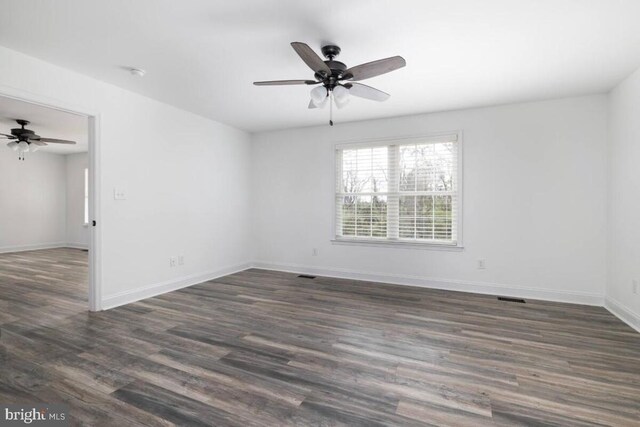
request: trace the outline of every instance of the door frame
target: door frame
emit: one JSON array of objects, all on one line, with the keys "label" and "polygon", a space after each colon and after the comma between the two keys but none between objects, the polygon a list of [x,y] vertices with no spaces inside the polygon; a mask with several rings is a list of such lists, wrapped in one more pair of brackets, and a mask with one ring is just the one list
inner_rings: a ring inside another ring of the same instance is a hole
[{"label": "door frame", "polygon": [[90,311],[102,311],[102,265],[101,261],[102,245],[100,221],[102,212],[100,202],[101,187],[100,174],[101,165],[100,156],[100,113],[87,108],[44,96],[6,86],[0,84],[0,96],[85,117],[88,119],[88,147],[89,169],[89,224],[90,234],[88,255],[89,259],[88,307]]}]

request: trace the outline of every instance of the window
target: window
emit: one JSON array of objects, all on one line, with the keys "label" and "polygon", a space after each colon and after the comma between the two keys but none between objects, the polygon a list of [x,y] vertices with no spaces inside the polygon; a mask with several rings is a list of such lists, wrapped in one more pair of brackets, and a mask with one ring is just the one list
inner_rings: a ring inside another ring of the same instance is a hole
[{"label": "window", "polygon": [[455,246],[459,244],[458,235],[459,199],[459,143],[457,134],[443,136],[415,138],[394,142],[377,142],[366,144],[341,145],[336,147],[336,240],[343,240],[445,244]]},{"label": "window", "polygon": [[89,222],[89,179],[88,168],[85,168],[84,171],[84,224],[88,224]]}]

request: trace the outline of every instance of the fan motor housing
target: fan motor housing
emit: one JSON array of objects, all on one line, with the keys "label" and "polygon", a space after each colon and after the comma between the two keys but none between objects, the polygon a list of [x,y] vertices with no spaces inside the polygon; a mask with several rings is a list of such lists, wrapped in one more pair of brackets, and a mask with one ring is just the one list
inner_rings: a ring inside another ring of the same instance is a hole
[{"label": "fan motor housing", "polygon": [[333,88],[337,83],[347,69],[347,65],[339,61],[335,61],[334,58],[340,54],[341,48],[336,45],[326,45],[321,48],[322,53],[327,60],[324,61],[331,71],[331,74],[327,76],[316,73],[315,76],[317,80],[323,82],[323,85],[328,88]]},{"label": "fan motor housing", "polygon": [[345,64],[341,62],[332,60],[327,60],[329,61],[324,61],[327,65],[332,71],[332,75],[334,75],[337,73],[342,74],[347,68],[346,64]]},{"label": "fan motor housing", "polygon": [[324,63],[331,69],[331,75],[327,76],[321,75],[317,73],[315,75],[316,79],[323,82],[324,85],[333,87],[337,83],[338,79],[342,76],[347,69],[347,65],[339,61],[328,60]]},{"label": "fan motor housing", "polygon": [[11,129],[11,134],[15,136],[26,136],[33,135],[34,133],[34,131],[29,129],[19,128],[13,128],[15,129]]}]

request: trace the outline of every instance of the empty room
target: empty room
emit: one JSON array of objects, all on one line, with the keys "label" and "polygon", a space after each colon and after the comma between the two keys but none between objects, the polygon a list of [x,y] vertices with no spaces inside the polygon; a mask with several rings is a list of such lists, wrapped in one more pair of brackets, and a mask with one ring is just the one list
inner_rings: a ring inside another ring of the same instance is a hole
[{"label": "empty room", "polygon": [[0,206],[0,297],[3,303],[0,312],[0,324],[12,323],[23,320],[32,324],[65,318],[87,308],[89,295],[88,268],[89,261],[88,186],[88,139],[87,118],[12,98],[0,96],[0,130],[3,141],[0,157]]},{"label": "empty room", "polygon": [[123,426],[640,426],[640,2],[633,0],[420,0],[331,2],[252,0],[229,2],[199,0],[0,0],[0,425]]}]

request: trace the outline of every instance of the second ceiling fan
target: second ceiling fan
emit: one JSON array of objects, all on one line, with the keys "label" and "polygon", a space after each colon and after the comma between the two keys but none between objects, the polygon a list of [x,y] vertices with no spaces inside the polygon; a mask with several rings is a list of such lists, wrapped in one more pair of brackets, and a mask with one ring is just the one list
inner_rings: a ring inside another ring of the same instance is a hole
[{"label": "second ceiling fan", "polygon": [[37,151],[40,147],[47,146],[47,143],[68,144],[76,144],[76,141],[65,140],[53,138],[47,138],[39,136],[33,130],[25,128],[31,122],[21,119],[16,119],[16,122],[22,127],[10,129],[11,134],[0,133],[0,139],[9,139],[7,146],[13,150],[19,153],[18,160],[25,160],[25,153]]},{"label": "second ceiling fan", "polygon": [[[320,85],[311,90],[309,108],[323,108],[328,102],[331,109],[334,102],[338,108],[342,108],[348,101],[350,95],[376,101],[384,101],[390,98],[389,94],[369,86],[356,82],[390,72],[405,66],[407,62],[400,56],[395,56],[366,63],[349,68],[343,63],[334,59],[341,51],[340,47],[333,45],[324,46],[321,50],[327,61],[319,57],[307,44],[299,42],[292,42],[291,46],[301,58],[314,72],[314,80],[289,80],[263,81],[253,82],[258,86],[287,85]],[[331,110],[330,116],[330,125],[333,125]]]}]

